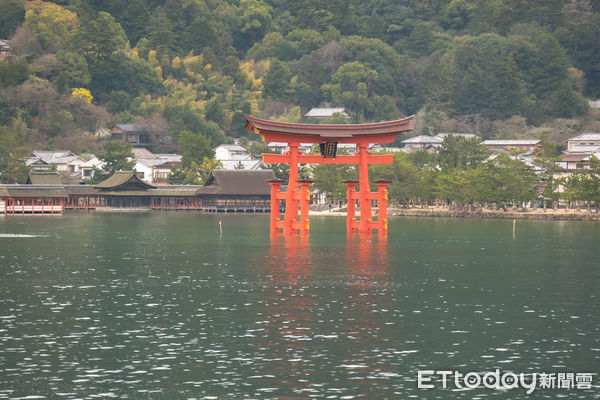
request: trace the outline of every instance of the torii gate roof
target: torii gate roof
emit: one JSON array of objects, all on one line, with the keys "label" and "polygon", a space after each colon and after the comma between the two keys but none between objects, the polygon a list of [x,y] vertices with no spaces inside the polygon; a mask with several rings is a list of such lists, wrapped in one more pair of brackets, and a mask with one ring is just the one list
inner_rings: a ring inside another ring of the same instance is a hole
[{"label": "torii gate roof", "polygon": [[396,136],[404,132],[411,131],[413,116],[393,121],[361,124],[319,124],[289,123],[273,121],[258,118],[248,115],[243,115],[247,121],[246,128],[264,136],[267,141],[318,143],[334,141],[344,143],[384,143],[393,142]]}]

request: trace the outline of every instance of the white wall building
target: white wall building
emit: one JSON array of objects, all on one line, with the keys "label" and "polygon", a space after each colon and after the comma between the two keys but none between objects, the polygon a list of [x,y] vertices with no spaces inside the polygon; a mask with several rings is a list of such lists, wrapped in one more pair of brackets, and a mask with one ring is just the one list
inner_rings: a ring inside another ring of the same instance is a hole
[{"label": "white wall building", "polygon": [[132,151],[134,154],[136,163],[134,168],[139,174],[141,178],[148,182],[153,184],[166,182],[166,180],[172,169],[178,169],[182,167],[182,156],[177,154],[155,154],[144,148],[133,148]]},{"label": "white wall building", "polygon": [[[281,154],[282,154],[289,150],[288,143],[284,142],[268,142],[267,145],[268,148]],[[301,153],[305,153],[311,150],[314,146],[314,144],[310,143],[300,143],[298,149]]]},{"label": "white wall building", "polygon": [[229,170],[238,169],[245,169],[250,170],[259,169],[262,161],[261,159],[253,158],[245,148],[241,146],[232,144],[223,144],[215,148],[215,159],[221,162],[223,169]]},{"label": "white wall building", "polygon": [[238,158],[243,159],[250,158],[249,152],[243,147],[239,145],[233,144],[222,144],[215,148],[215,159],[220,161],[225,160],[229,160],[234,158]]},{"label": "white wall building", "polygon": [[500,151],[507,150],[518,149],[526,151],[532,151],[537,148],[541,147],[541,141],[534,139],[492,139],[490,140],[486,140],[482,142],[483,145],[494,151]]},{"label": "white wall building", "polygon": [[313,108],[306,113],[304,117],[325,118],[330,118],[337,113],[341,114],[347,118],[351,117],[350,116],[344,107],[334,107],[332,108]]},{"label": "white wall building", "polygon": [[439,133],[434,136],[442,140],[447,136],[456,136],[463,137],[467,139],[474,138],[472,137],[477,137],[477,135],[469,133]]},{"label": "white wall building", "polygon": [[420,135],[407,139],[403,141],[404,147],[402,151],[407,152],[411,152],[421,150],[425,150],[431,152],[436,151],[441,145],[445,137],[450,136],[456,136],[463,137],[467,139],[478,137],[474,134],[468,133],[439,133],[434,136],[424,135]]},{"label": "white wall building", "polygon": [[402,144],[404,144],[405,151],[409,152],[421,150],[433,151],[434,150],[441,146],[442,141],[443,140],[435,136],[419,135],[402,141]]},{"label": "white wall building", "polygon": [[86,161],[70,151],[61,150],[63,151],[33,151],[31,156],[25,160],[26,165],[35,171],[47,171],[51,169],[53,165],[56,166],[56,171],[65,174],[80,174],[80,166]]},{"label": "white wall building", "polygon": [[94,175],[94,169],[100,169],[104,166],[104,162],[98,159],[96,156],[92,155],[90,159],[84,163],[79,166],[82,179],[91,179]]},{"label": "white wall building", "polygon": [[595,152],[600,150],[600,133],[584,133],[575,137],[568,139],[567,144],[567,151],[575,153],[590,153]]}]

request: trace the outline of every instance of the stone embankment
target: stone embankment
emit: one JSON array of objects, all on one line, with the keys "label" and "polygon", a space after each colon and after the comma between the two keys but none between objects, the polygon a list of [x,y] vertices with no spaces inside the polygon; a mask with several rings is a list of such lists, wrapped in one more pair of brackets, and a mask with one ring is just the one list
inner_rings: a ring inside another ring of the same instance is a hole
[{"label": "stone embankment", "polygon": [[506,211],[502,210],[474,209],[457,209],[437,207],[427,207],[423,208],[390,208],[387,215],[394,216],[427,217],[466,218],[518,219],[539,220],[562,220],[585,221],[600,221],[600,215],[597,210],[590,211],[586,210],[544,209],[525,210],[525,211],[510,209]]}]

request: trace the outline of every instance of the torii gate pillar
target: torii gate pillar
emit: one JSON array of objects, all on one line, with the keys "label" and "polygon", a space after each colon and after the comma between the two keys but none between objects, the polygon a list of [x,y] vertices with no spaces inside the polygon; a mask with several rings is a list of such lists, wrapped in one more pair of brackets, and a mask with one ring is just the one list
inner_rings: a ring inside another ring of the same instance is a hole
[{"label": "torii gate pillar", "polygon": [[371,230],[370,222],[372,222],[371,200],[369,197],[370,191],[370,187],[368,175],[367,144],[359,144],[359,189],[360,209],[361,215],[359,227],[359,232],[362,233],[370,232]]},{"label": "torii gate pillar", "polygon": [[298,189],[298,175],[299,171],[298,160],[298,151],[299,143],[289,143],[290,164],[288,186],[286,194],[286,209],[284,221],[283,233],[287,235],[292,233],[293,229],[293,222],[297,219],[298,213],[298,201],[297,197]]},{"label": "torii gate pillar", "polygon": [[[295,185],[290,178],[287,192],[281,192],[281,186],[284,181],[279,179],[274,179],[267,181],[271,188],[270,231],[272,235],[278,234],[281,229],[286,236],[294,232],[299,231],[302,236],[308,235],[310,226],[309,219],[309,209],[310,195],[309,188],[315,182],[312,180],[296,180]],[[280,201],[285,200],[286,206],[283,222],[280,217]],[[293,211],[288,210],[288,206],[293,207]],[[298,207],[300,210],[300,217],[298,220]],[[300,185],[300,190],[298,193],[298,185]]]},{"label": "torii gate pillar", "polygon": [[[346,186],[347,190],[347,229],[348,235],[357,231],[360,233],[370,232],[376,228],[380,234],[387,235],[387,194],[388,196],[387,187],[391,182],[389,181],[377,181],[375,183],[378,188],[378,192],[372,192],[362,193],[362,189],[356,190],[356,186],[361,181],[351,180],[347,180],[343,182]],[[364,206],[361,206],[361,214],[359,222],[356,218],[356,208],[355,204],[356,200],[362,201],[364,198],[368,204],[369,214],[363,213]],[[373,217],[371,213],[371,200],[377,200],[378,214],[377,221],[373,221]]]}]

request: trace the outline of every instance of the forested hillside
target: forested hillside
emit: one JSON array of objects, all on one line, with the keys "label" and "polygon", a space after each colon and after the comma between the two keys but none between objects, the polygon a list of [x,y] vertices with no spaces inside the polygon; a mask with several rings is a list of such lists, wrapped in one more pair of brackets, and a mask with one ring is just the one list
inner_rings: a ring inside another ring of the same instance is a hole
[{"label": "forested hillside", "polygon": [[416,113],[416,133],[447,131],[474,132],[485,138],[535,136],[547,131],[556,140],[583,131],[599,130],[598,111],[589,109],[588,100],[600,97],[600,2],[589,0],[195,0],[69,0],[52,2],[13,0],[0,0],[0,39],[10,40],[10,50],[0,60],[0,168],[6,182],[17,161],[33,148],[61,148],[81,153],[98,151],[107,128],[118,122],[139,122],[151,133],[155,151],[177,151],[182,136],[187,144],[213,146],[248,133],[243,128],[243,113],[297,122],[308,108],[326,105],[347,107],[354,122],[381,121]]}]

